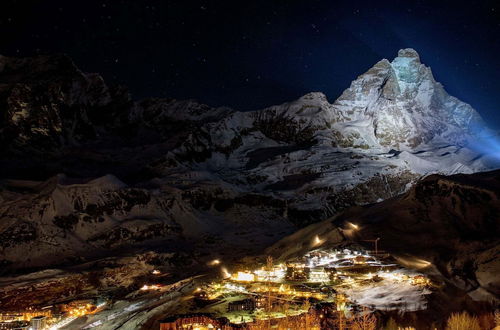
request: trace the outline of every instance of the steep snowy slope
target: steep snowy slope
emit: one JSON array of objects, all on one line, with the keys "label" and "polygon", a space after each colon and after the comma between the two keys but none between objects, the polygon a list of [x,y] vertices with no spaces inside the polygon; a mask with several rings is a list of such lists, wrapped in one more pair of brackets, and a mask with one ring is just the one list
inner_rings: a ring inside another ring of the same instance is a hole
[{"label": "steep snowy slope", "polygon": [[138,253],[143,250],[155,249],[161,251],[189,253],[196,255],[206,248],[215,255],[223,255],[227,251],[232,251],[231,259],[245,253],[255,253],[258,246],[266,246],[275,240],[268,232],[275,232],[282,236],[295,229],[283,216],[285,205],[280,200],[264,199],[251,195],[238,195],[215,186],[182,190],[164,185],[147,188],[130,187],[111,175],[88,181],[58,175],[44,182],[32,181],[6,180],[0,187],[0,276],[4,272],[22,268],[42,267],[47,265],[80,263],[98,257],[128,253]]}]

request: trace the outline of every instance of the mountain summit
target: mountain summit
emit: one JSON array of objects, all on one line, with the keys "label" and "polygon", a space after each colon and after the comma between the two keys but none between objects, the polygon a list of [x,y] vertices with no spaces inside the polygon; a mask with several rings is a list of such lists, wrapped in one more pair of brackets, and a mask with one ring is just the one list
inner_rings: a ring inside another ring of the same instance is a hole
[{"label": "mountain summit", "polygon": [[464,144],[470,136],[474,136],[484,125],[480,116],[471,106],[447,94],[442,85],[435,81],[430,68],[420,63],[420,58],[417,52],[412,49],[403,49],[398,52],[398,56],[390,63],[383,61],[383,68],[379,72],[384,79],[382,85],[371,86],[371,88],[378,89],[378,93],[374,91],[375,99],[369,99],[366,112],[373,113],[374,134],[382,146],[400,146],[404,148],[413,148],[423,143],[443,143]]},{"label": "mountain summit", "polygon": [[[420,57],[415,50],[409,48],[400,50],[397,57],[391,62],[385,59],[381,60],[351,83],[351,84],[333,104],[329,104],[322,94],[310,94],[298,101],[294,108],[319,108],[319,118],[308,118],[302,113],[303,109],[289,113],[291,117],[298,117],[321,128],[331,127],[332,134],[322,134],[325,138],[330,138],[332,143],[341,146],[362,146],[372,148],[379,148],[403,150],[410,150],[427,145],[444,144],[465,145],[469,139],[480,133],[485,127],[480,115],[469,105],[447,94],[442,85],[435,81],[430,68],[420,63]],[[315,113],[309,110],[307,113],[314,117]]]}]

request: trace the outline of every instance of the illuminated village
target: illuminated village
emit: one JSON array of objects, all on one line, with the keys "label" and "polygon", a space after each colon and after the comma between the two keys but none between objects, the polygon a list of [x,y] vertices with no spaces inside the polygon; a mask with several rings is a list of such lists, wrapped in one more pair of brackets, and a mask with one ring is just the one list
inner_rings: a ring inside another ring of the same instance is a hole
[{"label": "illuminated village", "polygon": [[34,307],[28,307],[24,310],[18,311],[0,313],[0,329],[28,329],[32,330],[41,329],[47,329],[54,330],[64,327],[80,317],[90,314],[98,313],[106,306],[106,302],[95,299],[83,299],[81,300],[73,300],[67,303],[64,303],[36,308]]},{"label": "illuminated village", "polygon": [[[359,247],[321,248],[323,242],[317,235],[312,242],[313,248],[302,256],[278,263],[269,256],[264,265],[251,269],[242,268],[229,271],[220,259],[211,260],[208,264],[213,270],[220,270],[220,274],[203,276],[195,281],[191,281],[192,287],[176,305],[177,315],[166,314],[158,324],[161,330],[172,329],[310,329],[349,328],[359,322],[375,324],[374,311],[416,311],[426,309],[426,296],[431,292],[433,285],[426,276],[401,267],[388,255],[380,251],[367,251]],[[75,320],[92,316],[110,319],[106,314],[112,304],[111,300],[83,299],[44,307],[29,307],[23,311],[3,312],[1,316],[0,329],[73,329]],[[136,300],[146,297],[151,301],[160,301],[170,290],[167,285],[161,283],[162,273],[158,270],[152,270],[150,279],[157,279],[158,283],[142,283],[132,295],[125,310],[131,310],[145,301]],[[99,328],[101,320],[83,328]]]},{"label": "illuminated village", "polygon": [[[265,265],[256,269],[240,269],[230,273],[222,266],[222,280],[203,284],[196,288],[193,294],[195,309],[191,314],[173,316],[161,322],[160,329],[271,329],[310,329],[349,328],[359,323],[372,323],[373,327],[361,327],[360,329],[375,329],[376,318],[370,314],[376,310],[397,310],[402,312],[426,309],[426,295],[431,293],[432,283],[426,276],[403,268],[392,262],[391,257],[378,251],[371,253],[361,249],[314,249],[302,257],[277,264],[269,256]],[[218,259],[214,264],[221,263]]]}]

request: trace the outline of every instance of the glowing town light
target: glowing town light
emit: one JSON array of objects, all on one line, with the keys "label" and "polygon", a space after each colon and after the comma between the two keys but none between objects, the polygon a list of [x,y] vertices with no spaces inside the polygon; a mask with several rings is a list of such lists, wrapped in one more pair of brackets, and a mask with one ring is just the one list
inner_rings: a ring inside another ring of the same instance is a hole
[{"label": "glowing town light", "polygon": [[351,222],[348,222],[348,223],[351,228],[355,230],[359,230],[359,225],[355,224]]},{"label": "glowing town light", "polygon": [[431,264],[432,266],[432,263],[426,260],[420,259],[418,259],[418,258],[414,260],[415,263],[417,267],[421,268],[425,268],[430,266]]},{"label": "glowing town light", "polygon": [[411,279],[411,284],[414,285],[427,286],[431,285],[431,281],[429,279],[422,275],[417,275],[412,278]]},{"label": "glowing town light", "polygon": [[417,258],[408,258],[396,257],[397,260],[402,264],[408,267],[420,269],[428,267],[432,265],[432,263],[426,260]]},{"label": "glowing town light", "polygon": [[212,260],[210,263],[209,261],[209,265],[213,266],[218,265],[222,262],[218,259],[216,259]]},{"label": "glowing town light", "polygon": [[231,278],[232,280],[244,282],[248,282],[255,281],[255,275],[251,273],[245,272],[237,272],[237,274],[233,274],[233,275]]},{"label": "glowing town light", "polygon": [[156,284],[150,285],[145,285],[147,284],[143,285],[140,289],[142,291],[155,290],[159,290],[160,288],[160,286]]},{"label": "glowing town light", "polygon": [[158,275],[162,273],[160,271],[155,269],[155,270],[152,271],[153,276],[154,275]]},{"label": "glowing town light", "polygon": [[222,274],[224,279],[230,278],[231,276],[231,274],[229,273],[225,267],[223,267],[221,268]]},{"label": "glowing town light", "polygon": [[319,236],[317,235],[316,235],[313,240],[312,246],[313,244],[314,248],[316,246],[318,246],[324,243],[324,240],[321,240]]}]

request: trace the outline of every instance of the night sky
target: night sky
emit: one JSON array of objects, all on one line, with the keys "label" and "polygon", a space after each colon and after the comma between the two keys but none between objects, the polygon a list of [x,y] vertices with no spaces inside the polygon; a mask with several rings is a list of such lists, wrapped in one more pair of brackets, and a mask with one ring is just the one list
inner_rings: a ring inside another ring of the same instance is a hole
[{"label": "night sky", "polygon": [[294,99],[310,91],[323,91],[331,102],[358,76],[382,58],[392,59],[400,48],[413,47],[419,52],[423,62],[432,67],[436,79],[442,83],[450,94],[473,105],[493,127],[500,128],[499,98],[500,94],[500,7],[497,1],[468,1],[461,4],[457,1],[290,1],[89,1],[21,1],[3,0],[0,5],[0,53],[9,56],[27,56],[39,53],[67,53],[83,71],[101,73],[109,84],[123,84],[129,87],[135,99],[152,96],[159,97],[193,98],[214,106],[227,105],[240,110],[251,110]]}]

